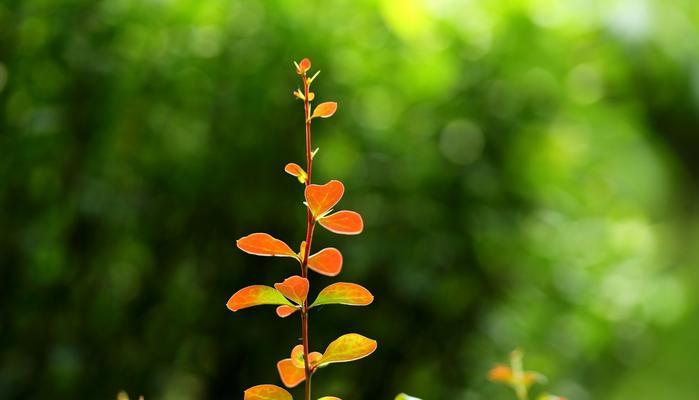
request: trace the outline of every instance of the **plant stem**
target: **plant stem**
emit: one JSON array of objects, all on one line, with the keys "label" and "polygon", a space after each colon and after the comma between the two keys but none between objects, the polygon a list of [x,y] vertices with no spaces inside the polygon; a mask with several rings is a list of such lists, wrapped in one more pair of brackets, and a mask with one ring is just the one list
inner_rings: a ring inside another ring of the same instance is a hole
[{"label": "plant stem", "polygon": [[[311,134],[310,104],[309,99],[309,84],[305,72],[302,77],[304,88],[304,112],[305,128],[306,150],[306,164],[307,178],[305,183],[306,187],[311,184],[312,165]],[[305,384],[305,400],[311,400],[311,383],[312,371],[309,362],[309,344],[308,321],[309,317],[308,310],[308,300],[306,299],[303,304],[301,312],[303,349],[304,354]],[[309,208],[307,206],[307,219],[306,244],[301,265],[302,273],[302,277],[307,278],[308,274],[308,270],[307,266],[312,242],[315,220]]]},{"label": "plant stem", "polygon": [[520,349],[515,349],[511,354],[511,366],[513,375],[513,379],[516,383],[515,390],[518,400],[528,400],[528,392],[526,384],[524,382],[524,373],[522,360],[523,354]]}]

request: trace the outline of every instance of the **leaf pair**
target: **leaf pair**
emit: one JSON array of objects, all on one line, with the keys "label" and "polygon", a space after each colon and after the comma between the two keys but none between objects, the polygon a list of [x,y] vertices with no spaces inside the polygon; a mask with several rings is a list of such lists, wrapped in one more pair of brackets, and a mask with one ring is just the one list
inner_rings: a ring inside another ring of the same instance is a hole
[{"label": "leaf pair", "polygon": [[[298,253],[294,252],[286,243],[266,233],[253,233],[236,241],[237,247],[246,253],[255,255],[264,256],[290,257],[302,262],[305,243],[301,245],[303,250]],[[326,248],[309,257],[307,265],[311,269],[323,275],[330,276],[335,276],[339,274],[342,268],[343,258],[339,250],[335,248]]]},{"label": "leaf pair", "polygon": [[360,215],[354,211],[342,210],[329,215],[333,208],[340,200],[344,194],[344,186],[340,181],[332,180],[323,185],[318,185],[312,184],[307,186],[304,193],[307,206],[318,223],[325,228],[334,233],[349,235],[355,235],[361,233],[363,229],[363,221]]},{"label": "leaf pair", "polygon": [[[316,352],[309,353],[309,365],[312,370],[323,367],[333,363],[349,362],[363,358],[369,355],[375,351],[377,347],[376,341],[355,333],[351,333],[342,336],[330,343],[323,354]],[[302,345],[298,345],[292,349],[290,358],[284,359],[278,362],[277,366],[280,377],[285,386],[292,388],[296,386],[305,380],[305,362],[303,356],[304,353]]]},{"label": "leaf pair", "polygon": [[[293,400],[292,395],[284,389],[274,385],[266,384],[264,385],[260,385],[247,389],[244,393],[244,400]],[[340,398],[332,396],[325,396],[317,400],[341,400]]]},{"label": "leaf pair", "polygon": [[[227,307],[234,312],[242,309],[260,305],[277,305],[277,315],[283,318],[293,314],[306,300],[309,288],[308,280],[299,276],[293,276],[280,283],[275,284],[274,288],[263,285],[252,285],[239,290],[227,301]],[[331,304],[337,304],[357,306],[368,305],[373,301],[373,296],[368,290],[361,286],[353,283],[338,282],[328,286],[319,293],[315,301],[311,304],[310,308]]]}]

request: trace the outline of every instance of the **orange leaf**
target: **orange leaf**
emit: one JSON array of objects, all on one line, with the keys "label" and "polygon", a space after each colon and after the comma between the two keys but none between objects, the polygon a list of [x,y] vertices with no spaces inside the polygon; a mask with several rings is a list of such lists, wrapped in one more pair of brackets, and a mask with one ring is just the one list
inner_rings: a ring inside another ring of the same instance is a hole
[{"label": "orange leaf", "polygon": [[298,258],[297,254],[285,243],[281,240],[277,239],[266,233],[254,233],[237,240],[236,243],[237,247],[243,251],[250,254],[264,256],[274,256]]},{"label": "orange leaf", "polygon": [[299,276],[293,276],[286,279],[281,283],[276,283],[274,287],[287,298],[295,302],[300,305],[304,302],[307,296],[309,288],[309,283],[307,279]]},{"label": "orange leaf", "polygon": [[337,108],[337,102],[323,102],[318,105],[314,110],[311,118],[319,117],[323,118],[327,118],[331,116],[336,112]]},{"label": "orange leaf", "polygon": [[244,400],[291,400],[293,399],[290,393],[283,389],[278,386],[267,384],[251,387],[244,392]]},{"label": "orange leaf", "polygon": [[341,400],[340,398],[332,396],[324,396],[324,397],[317,399],[320,400]]},{"label": "orange leaf", "polygon": [[489,371],[488,375],[488,379],[494,382],[499,382],[510,383],[513,377],[512,370],[508,367],[502,364],[498,364]]},{"label": "orange leaf", "polygon": [[311,61],[307,58],[303,58],[297,65],[297,73],[300,75],[305,74],[311,67]]},{"label": "orange leaf", "polygon": [[330,276],[335,276],[339,274],[341,270],[343,262],[342,254],[335,248],[326,248],[309,257],[307,265],[311,269],[323,275]]},{"label": "orange leaf", "polygon": [[318,295],[316,299],[310,307],[314,307],[329,304],[338,304],[358,306],[368,305],[373,301],[374,297],[367,289],[357,284],[351,283],[338,282],[330,285],[323,289]]},{"label": "orange leaf", "polygon": [[276,313],[279,317],[284,318],[288,317],[289,316],[298,310],[298,308],[293,306],[281,305],[276,308]]},{"label": "orange leaf", "polygon": [[284,170],[289,174],[296,177],[301,183],[305,183],[307,178],[307,174],[302,167],[297,164],[293,163],[289,163],[285,166]]},{"label": "orange leaf", "polygon": [[280,292],[268,286],[260,285],[252,285],[239,290],[228,300],[227,307],[234,312],[242,309],[258,305],[292,305]]},{"label": "orange leaf", "polygon": [[345,210],[341,210],[330,215],[324,216],[317,221],[325,228],[334,233],[349,235],[355,235],[361,233],[363,230],[363,221],[361,215],[353,211]]},{"label": "orange leaf", "polygon": [[306,202],[312,214],[316,219],[319,218],[337,204],[344,194],[344,186],[340,181],[332,180],[323,185],[312,184],[307,186],[304,191]]},{"label": "orange leaf", "polygon": [[347,362],[363,358],[369,355],[375,351],[377,347],[376,341],[355,333],[345,334],[329,344],[319,362],[321,366],[332,363]]},{"label": "orange leaf", "polygon": [[282,360],[277,363],[277,368],[281,379],[284,385],[289,388],[293,388],[305,380],[305,369],[296,367],[293,363],[291,359],[287,358]]}]

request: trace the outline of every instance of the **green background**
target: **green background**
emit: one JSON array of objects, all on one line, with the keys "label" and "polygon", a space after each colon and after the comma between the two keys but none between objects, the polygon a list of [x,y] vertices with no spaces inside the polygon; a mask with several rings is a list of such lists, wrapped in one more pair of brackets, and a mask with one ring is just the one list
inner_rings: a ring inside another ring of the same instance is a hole
[{"label": "green background", "polygon": [[[377,296],[370,308],[326,307],[311,314],[311,346],[318,351],[343,332],[358,332],[378,340],[378,351],[368,359],[322,369],[314,379],[315,394],[352,399],[390,399],[401,390],[428,400],[511,399],[510,390],[486,381],[487,370],[519,345],[526,351],[525,365],[550,377],[549,390],[576,400],[691,399],[699,392],[699,312],[696,293],[699,286],[699,7],[694,0],[345,1],[91,0],[6,0],[0,3],[0,399],[112,399],[120,389],[152,399],[240,399],[245,388],[262,383],[280,383],[274,366],[298,342],[299,318],[278,319],[271,306],[231,313],[224,304],[243,285],[275,283],[298,271],[293,261],[249,256],[237,250],[233,241],[251,232],[266,231],[296,247],[305,233],[301,185],[282,171],[285,163],[304,161],[303,108],[290,94],[299,85],[291,62],[308,56],[322,72],[314,85],[318,101],[339,101],[335,117],[314,122],[315,182],[341,178],[348,190],[340,206],[362,212],[366,225],[363,235],[345,238],[319,230],[314,244],[341,248],[346,260],[340,280],[362,283]],[[312,293],[334,280],[312,275]]]}]

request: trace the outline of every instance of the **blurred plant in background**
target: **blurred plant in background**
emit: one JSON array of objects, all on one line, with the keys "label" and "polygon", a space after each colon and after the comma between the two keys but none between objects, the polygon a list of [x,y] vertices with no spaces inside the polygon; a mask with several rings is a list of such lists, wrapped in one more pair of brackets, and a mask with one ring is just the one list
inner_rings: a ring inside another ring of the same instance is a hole
[{"label": "blurred plant in background", "polygon": [[[318,129],[316,143],[329,157],[317,179],[342,176],[355,193],[345,206],[362,211],[367,222],[363,240],[339,242],[353,266],[344,278],[365,283],[378,297],[370,317],[353,309],[340,311],[314,326],[318,341],[328,343],[339,329],[370,332],[382,345],[368,366],[330,370],[317,387],[323,393],[345,393],[347,399],[390,398],[402,390],[424,399],[498,399],[503,395],[481,375],[500,355],[519,345],[527,349],[527,364],[534,370],[553,371],[551,391],[578,400],[692,398],[699,390],[697,297],[699,144],[699,7],[691,0],[624,0],[594,1],[342,0],[334,2],[186,0],[7,0],[0,5],[0,398],[110,398],[122,387],[151,399],[238,398],[237,388],[262,377],[275,378],[266,361],[286,354],[296,339],[279,336],[297,323],[252,316],[242,324],[230,320],[224,308],[212,307],[253,274],[271,282],[277,275],[271,262],[253,266],[234,256],[230,237],[240,237],[251,225],[289,238],[303,235],[299,213],[278,214],[277,209],[301,205],[293,194],[278,190],[285,178],[274,172],[251,174],[251,165],[272,165],[304,150],[296,140],[301,119],[290,105],[291,73],[279,63],[308,55],[334,73],[319,86],[347,107],[333,125]],[[242,346],[252,342],[271,343],[264,349]]]},{"label": "blurred plant in background", "polygon": [[[537,383],[543,384],[547,381],[546,377],[537,372],[531,371],[525,371],[523,367],[523,353],[520,349],[516,349],[510,355],[510,365],[498,364],[489,371],[488,377],[491,381],[505,384],[511,387],[514,391],[518,400],[529,400],[530,387]],[[538,400],[567,400],[566,398],[545,393],[537,397]]]}]

